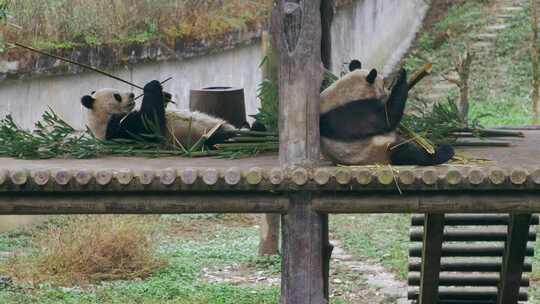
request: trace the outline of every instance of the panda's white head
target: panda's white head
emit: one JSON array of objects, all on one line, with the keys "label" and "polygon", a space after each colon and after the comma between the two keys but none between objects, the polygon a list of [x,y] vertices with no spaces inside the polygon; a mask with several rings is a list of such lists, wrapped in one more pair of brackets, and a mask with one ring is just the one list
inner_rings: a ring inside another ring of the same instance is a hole
[{"label": "panda's white head", "polygon": [[355,100],[374,99],[385,100],[388,94],[384,86],[384,77],[378,73],[376,69],[369,70],[367,69],[362,69],[362,65],[360,61],[354,59],[349,65],[350,72],[334,83],[321,93],[321,113],[325,113],[333,109],[341,106]]},{"label": "panda's white head", "polygon": [[123,93],[114,89],[102,89],[91,93],[91,95],[86,95],[81,98],[81,102],[83,106],[90,110],[92,113],[101,115],[126,114],[132,111],[135,108],[134,93]]},{"label": "panda's white head", "polygon": [[89,95],[86,95],[81,98],[81,104],[89,110],[87,125],[91,132],[99,139],[105,139],[107,127],[112,115],[119,114],[129,114],[135,107],[134,93],[123,93],[114,89],[100,89],[100,90],[93,92]]}]

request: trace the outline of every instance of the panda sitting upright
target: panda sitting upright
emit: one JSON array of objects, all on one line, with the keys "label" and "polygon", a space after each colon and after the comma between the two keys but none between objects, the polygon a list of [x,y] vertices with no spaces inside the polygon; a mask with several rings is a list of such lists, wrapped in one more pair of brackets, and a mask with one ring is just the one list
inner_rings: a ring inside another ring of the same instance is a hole
[{"label": "panda sitting upright", "polygon": [[[231,131],[237,130],[234,126],[221,119],[203,113],[184,110],[165,111],[166,104],[165,97],[171,98],[169,94],[164,92],[162,86],[159,81],[155,80],[146,84],[144,88],[144,95],[140,110],[134,112],[135,102],[133,93],[123,93],[114,89],[101,89],[81,98],[81,104],[89,110],[87,126],[96,138],[103,140],[120,139],[135,139],[154,134],[157,126],[161,134],[170,140],[174,145],[180,144],[187,149],[215,126],[220,126],[211,139],[218,141],[228,138]],[[212,144],[207,142],[208,146]]]},{"label": "panda sitting upright", "polygon": [[371,70],[363,69],[361,63],[357,60],[353,60],[349,66],[350,72],[334,83],[321,93],[321,111],[320,118],[321,148],[324,155],[335,163],[349,165],[391,164],[396,165],[438,165],[446,162],[454,156],[454,149],[448,145],[439,145],[434,154],[430,154],[418,146],[412,141],[401,139],[397,131],[403,115],[408,94],[407,74],[405,70],[400,71],[396,82],[389,96],[384,87],[384,80],[375,69]]}]

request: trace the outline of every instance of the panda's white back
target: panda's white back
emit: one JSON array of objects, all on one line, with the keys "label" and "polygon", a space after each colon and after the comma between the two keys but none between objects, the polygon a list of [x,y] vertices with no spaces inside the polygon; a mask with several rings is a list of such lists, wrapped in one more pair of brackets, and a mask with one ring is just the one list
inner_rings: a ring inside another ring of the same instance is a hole
[{"label": "panda's white back", "polygon": [[388,95],[384,87],[384,78],[380,75],[377,76],[373,84],[368,83],[366,79],[370,72],[370,70],[364,69],[358,69],[348,73],[334,83],[321,93],[321,113],[324,113],[353,101],[361,99],[380,99],[382,100]]}]

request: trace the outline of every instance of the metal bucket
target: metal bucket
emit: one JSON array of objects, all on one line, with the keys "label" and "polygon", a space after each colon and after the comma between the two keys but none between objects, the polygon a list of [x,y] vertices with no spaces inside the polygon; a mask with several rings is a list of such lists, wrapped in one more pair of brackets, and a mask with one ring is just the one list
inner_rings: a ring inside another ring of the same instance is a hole
[{"label": "metal bucket", "polygon": [[238,128],[245,126],[246,122],[246,116],[244,90],[243,88],[223,87],[209,87],[190,91],[190,102],[189,104],[190,110],[202,112],[225,120]]}]

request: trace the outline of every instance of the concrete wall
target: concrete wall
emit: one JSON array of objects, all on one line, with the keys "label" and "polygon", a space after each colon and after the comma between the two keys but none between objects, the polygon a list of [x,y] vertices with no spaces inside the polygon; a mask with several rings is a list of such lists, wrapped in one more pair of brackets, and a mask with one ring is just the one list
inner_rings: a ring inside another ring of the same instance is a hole
[{"label": "concrete wall", "polygon": [[388,74],[407,51],[417,32],[429,7],[429,0],[359,0],[353,4],[338,11],[332,27],[332,40],[333,48],[332,53],[333,71],[336,73],[341,71],[344,62],[348,62],[352,59],[360,59],[365,67],[376,68]]}]

